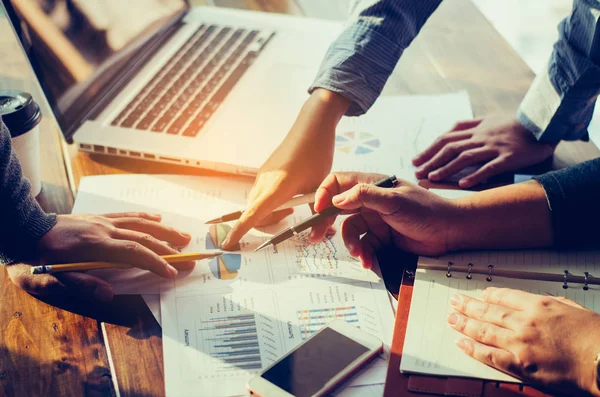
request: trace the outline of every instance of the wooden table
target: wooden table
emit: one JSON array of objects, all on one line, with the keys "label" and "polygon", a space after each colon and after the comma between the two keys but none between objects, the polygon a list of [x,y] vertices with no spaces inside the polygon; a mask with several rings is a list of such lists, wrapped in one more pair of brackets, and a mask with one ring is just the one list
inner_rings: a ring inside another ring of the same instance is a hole
[{"label": "wooden table", "polygon": [[[12,285],[5,271],[0,269],[0,396],[40,396],[117,395],[116,385],[121,396],[163,396],[164,390],[161,330],[139,296],[117,297],[113,303],[99,307],[83,307],[76,301],[58,300],[46,303],[30,296]],[[446,0],[424,28],[420,36],[406,53],[384,94],[433,94],[463,90],[468,90],[476,116],[498,112],[514,112],[533,78],[533,74],[515,52],[501,37],[469,0]],[[138,161],[103,157],[80,153],[64,144],[57,131],[46,115],[42,145],[42,157],[44,188],[40,201],[46,210],[68,214],[73,202],[74,192],[81,178],[87,175],[124,173],[159,173],[214,174],[197,170]],[[339,16],[339,12],[328,2],[320,0],[216,0],[217,5],[314,16]],[[7,22],[0,22],[3,62],[0,80],[3,88],[21,88],[40,96],[16,44],[11,42]],[[555,168],[600,155],[593,144],[579,142],[559,145],[554,161]],[[384,268],[384,276],[389,288],[397,292],[401,268]]]}]

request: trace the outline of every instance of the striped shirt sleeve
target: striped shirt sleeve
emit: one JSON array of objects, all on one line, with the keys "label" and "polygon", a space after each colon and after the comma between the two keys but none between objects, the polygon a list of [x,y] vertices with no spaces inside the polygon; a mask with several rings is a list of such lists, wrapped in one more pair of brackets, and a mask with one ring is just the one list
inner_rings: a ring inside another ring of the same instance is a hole
[{"label": "striped shirt sleeve", "polygon": [[359,0],[349,23],[339,37],[330,46],[323,60],[315,80],[309,89],[309,93],[318,88],[323,88],[339,93],[353,101],[346,115],[352,116],[361,115],[369,109],[378,97],[402,54],[416,36],[429,17],[443,0]]},{"label": "striped shirt sleeve", "polygon": [[554,142],[565,140],[589,139],[587,129],[592,117],[597,96],[600,92],[600,27],[598,20],[600,13],[600,0],[574,0],[571,14],[558,25],[559,38],[555,45],[546,70],[539,74],[520,105],[518,112],[519,121],[541,141]]}]

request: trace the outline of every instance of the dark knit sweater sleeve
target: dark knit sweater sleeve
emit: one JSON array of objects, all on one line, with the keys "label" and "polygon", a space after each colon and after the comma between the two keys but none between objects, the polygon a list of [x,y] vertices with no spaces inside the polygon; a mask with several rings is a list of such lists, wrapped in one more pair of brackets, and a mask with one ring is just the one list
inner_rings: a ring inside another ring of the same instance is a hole
[{"label": "dark knit sweater sleeve", "polygon": [[535,177],[545,190],[551,212],[554,240],[554,245],[560,248],[600,248],[600,158]]},{"label": "dark knit sweater sleeve", "polygon": [[36,242],[56,224],[56,215],[45,213],[31,194],[29,181],[22,176],[21,167],[12,149],[10,134],[4,123],[0,120],[0,264],[5,264],[16,261],[32,258],[35,254]]}]

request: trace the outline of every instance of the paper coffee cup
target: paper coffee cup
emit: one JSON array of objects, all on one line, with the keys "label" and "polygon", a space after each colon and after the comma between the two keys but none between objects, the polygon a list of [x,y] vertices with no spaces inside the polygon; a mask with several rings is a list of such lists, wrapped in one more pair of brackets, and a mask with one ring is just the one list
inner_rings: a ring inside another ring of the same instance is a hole
[{"label": "paper coffee cup", "polygon": [[40,151],[39,124],[41,120],[41,112],[38,105],[32,98],[30,94],[19,91],[12,91],[0,90],[0,114],[11,135],[13,149],[21,165],[23,174],[29,181],[31,185],[31,193],[36,197],[41,191],[42,187],[40,171]]}]

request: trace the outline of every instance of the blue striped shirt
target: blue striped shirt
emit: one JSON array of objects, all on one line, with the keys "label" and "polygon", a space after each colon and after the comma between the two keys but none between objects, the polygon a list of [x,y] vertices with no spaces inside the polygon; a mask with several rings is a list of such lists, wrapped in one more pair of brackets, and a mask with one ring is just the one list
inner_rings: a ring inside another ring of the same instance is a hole
[{"label": "blue striped shirt", "polygon": [[[342,94],[353,101],[346,115],[354,116],[363,114],[370,108],[379,95],[405,49],[409,46],[431,14],[436,10],[442,0],[356,0],[356,8],[349,23],[341,34],[329,48],[309,92],[317,88],[324,88]],[[600,29],[598,22],[600,14],[600,0],[574,0],[571,14],[559,24],[559,39],[555,44],[547,69],[537,77],[520,105],[517,116],[520,122],[541,141],[552,142],[563,140],[588,139],[587,128],[591,120],[596,99],[600,91]]]}]

